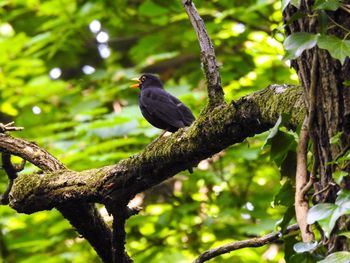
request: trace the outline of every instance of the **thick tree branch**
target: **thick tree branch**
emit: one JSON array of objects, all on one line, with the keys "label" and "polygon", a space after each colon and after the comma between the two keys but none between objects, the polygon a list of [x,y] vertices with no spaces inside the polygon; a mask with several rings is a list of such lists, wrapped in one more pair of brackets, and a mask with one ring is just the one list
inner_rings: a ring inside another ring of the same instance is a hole
[{"label": "thick tree branch", "polygon": [[276,232],[268,234],[264,236],[246,240],[233,242],[220,247],[208,250],[201,254],[194,262],[195,263],[202,263],[220,255],[232,252],[232,251],[244,248],[251,247],[260,247],[270,243],[272,243],[280,239],[281,237],[299,229],[298,225],[296,224],[288,227],[287,228],[285,232]]},{"label": "thick tree branch", "polygon": [[221,79],[216,60],[214,48],[206,30],[205,25],[202,19],[198,13],[192,1],[186,0],[182,0],[185,9],[190,19],[192,25],[197,35],[197,38],[200,46],[201,54],[201,61],[203,65],[204,72],[207,82],[209,105],[210,107],[219,105],[224,103],[224,93],[221,84]]},{"label": "thick tree branch", "polygon": [[[55,206],[77,231],[81,235],[93,246],[98,254],[104,262],[112,262],[111,245],[111,231],[102,218],[96,208],[94,204],[89,204],[83,201],[77,202]],[[3,161],[5,157],[5,169],[9,176],[10,180],[9,190],[11,190],[13,183],[13,177],[17,177],[17,171],[12,165],[12,163],[10,168],[10,155],[16,155],[30,162],[44,171],[42,172],[47,172],[68,171],[62,163],[49,153],[34,143],[26,141],[22,139],[12,137],[3,133],[0,133],[0,152],[3,152]],[[31,187],[35,187],[29,176],[27,179],[26,175],[22,175],[22,177],[26,177],[23,182],[25,183],[25,189],[30,190]],[[5,193],[7,198],[6,200],[8,204],[9,199],[13,199],[10,193]],[[39,176],[46,176],[42,173],[41,173],[34,175]]]},{"label": "thick tree branch", "polygon": [[[212,112],[200,117],[187,131],[183,129],[166,138],[162,138],[150,145],[139,154],[121,161],[115,165],[78,172],[62,169],[51,173],[41,174],[21,175],[16,180],[10,196],[10,206],[20,212],[30,213],[59,206],[72,201],[97,202],[105,203],[115,201],[127,203],[134,195],[159,183],[187,168],[235,143],[241,142],[246,138],[265,131],[272,127],[281,113],[291,113],[289,127],[295,127],[302,119],[304,115],[304,108],[301,89],[297,87],[290,87],[282,85],[273,85],[265,89],[242,98],[235,102],[215,108]],[[41,165],[47,157],[47,151],[37,150],[38,146],[20,139],[13,138],[4,134],[0,134],[0,151],[4,151],[21,156]],[[36,159],[31,156],[35,149]]]}]

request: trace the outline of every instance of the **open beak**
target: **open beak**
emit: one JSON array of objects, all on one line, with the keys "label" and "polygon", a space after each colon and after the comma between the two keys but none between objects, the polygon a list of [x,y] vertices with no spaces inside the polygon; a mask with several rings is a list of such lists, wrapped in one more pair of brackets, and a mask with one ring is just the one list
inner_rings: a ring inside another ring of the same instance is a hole
[{"label": "open beak", "polygon": [[138,78],[134,78],[130,80],[134,81],[138,82],[129,86],[132,88],[139,88],[141,82]]}]

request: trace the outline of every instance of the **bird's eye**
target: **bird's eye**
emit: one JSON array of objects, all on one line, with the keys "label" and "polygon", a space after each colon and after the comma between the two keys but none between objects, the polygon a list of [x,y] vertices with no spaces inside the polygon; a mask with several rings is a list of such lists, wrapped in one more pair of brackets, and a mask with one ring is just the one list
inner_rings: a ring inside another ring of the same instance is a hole
[{"label": "bird's eye", "polygon": [[146,76],[142,76],[141,79],[141,81],[145,81],[146,80]]}]

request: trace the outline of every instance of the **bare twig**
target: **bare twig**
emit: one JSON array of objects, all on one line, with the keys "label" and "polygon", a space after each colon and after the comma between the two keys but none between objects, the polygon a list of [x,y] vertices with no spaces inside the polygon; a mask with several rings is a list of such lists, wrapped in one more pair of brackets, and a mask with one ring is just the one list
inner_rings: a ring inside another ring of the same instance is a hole
[{"label": "bare twig", "polygon": [[0,133],[3,133],[7,131],[20,131],[24,129],[23,127],[17,127],[13,126],[14,122],[11,122],[6,124],[0,123]]},{"label": "bare twig", "polygon": [[284,235],[286,235],[290,233],[299,229],[298,225],[296,224],[295,224],[288,227],[287,228],[283,233],[281,231],[277,232],[274,232],[261,237],[254,238],[246,240],[233,242],[220,247],[208,250],[201,254],[193,263],[201,263],[223,254],[232,252],[232,251],[244,248],[251,247],[260,247],[278,240]]},{"label": "bare twig", "polygon": [[204,73],[207,81],[209,102],[209,106],[217,106],[224,103],[224,93],[221,84],[221,80],[216,59],[214,48],[206,30],[205,25],[202,19],[198,13],[192,1],[188,0],[182,0],[185,10],[189,17],[193,27],[197,35],[197,38],[199,42],[201,53],[201,61],[203,65]]}]

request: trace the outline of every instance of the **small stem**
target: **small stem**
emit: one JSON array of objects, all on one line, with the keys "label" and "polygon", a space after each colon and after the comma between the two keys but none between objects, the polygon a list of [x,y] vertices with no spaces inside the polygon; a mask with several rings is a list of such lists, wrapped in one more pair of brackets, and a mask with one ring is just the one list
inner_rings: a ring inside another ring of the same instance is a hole
[{"label": "small stem", "polygon": [[284,235],[286,235],[299,229],[298,224],[290,225],[284,232],[275,232],[268,234],[264,236],[254,238],[246,240],[233,242],[213,249],[208,250],[202,253],[193,263],[202,263],[220,255],[234,251],[240,249],[250,247],[260,247],[270,243],[278,241]]}]

